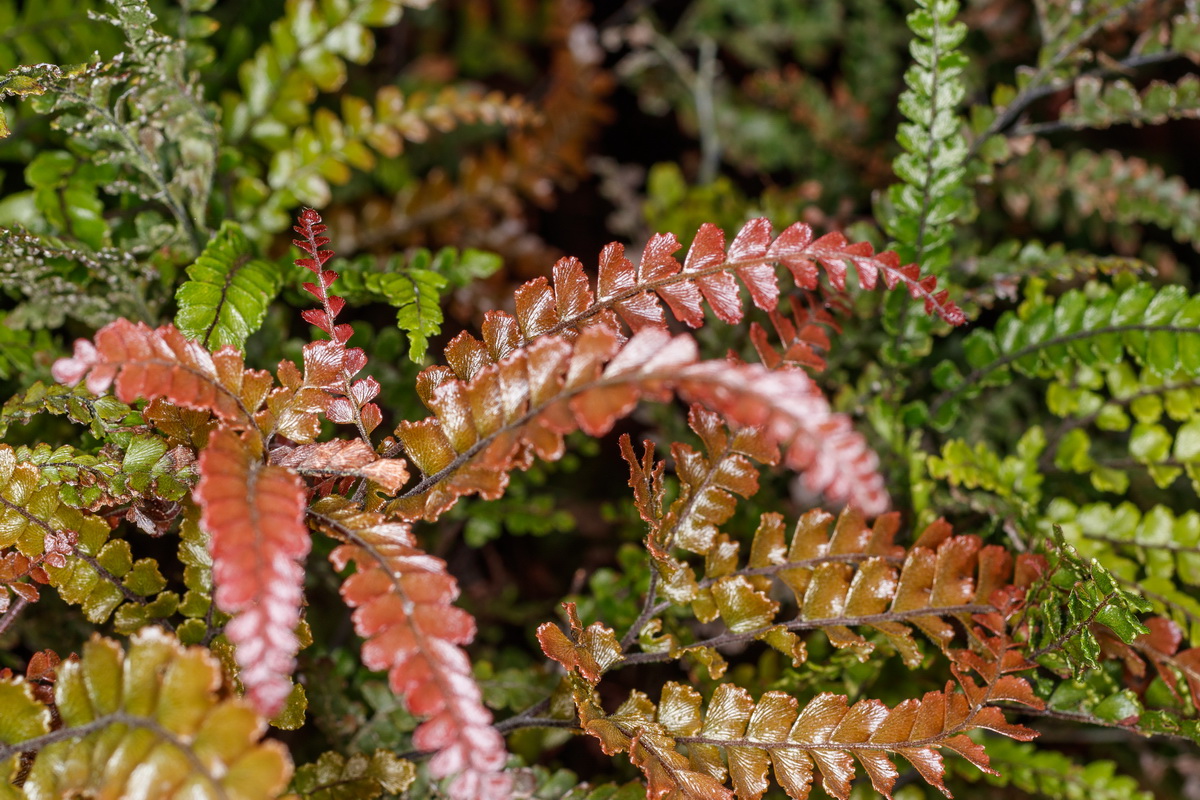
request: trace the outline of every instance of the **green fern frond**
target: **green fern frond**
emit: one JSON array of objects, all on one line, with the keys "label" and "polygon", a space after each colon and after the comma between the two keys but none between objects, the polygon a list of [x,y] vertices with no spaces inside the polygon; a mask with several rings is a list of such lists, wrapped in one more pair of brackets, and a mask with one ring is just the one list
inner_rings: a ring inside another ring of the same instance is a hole
[{"label": "green fern frond", "polygon": [[228,344],[243,350],[246,339],[260,327],[269,305],[281,288],[282,276],[275,265],[256,257],[253,246],[237,223],[227,221],[208,243],[196,261],[186,269],[190,280],[180,285],[175,297],[179,308],[175,319],[177,327],[187,336],[214,350]]},{"label": "green fern frond", "polygon": [[1094,559],[1084,559],[1065,539],[1060,529],[1055,526],[1052,539],[1047,539],[1047,567],[1028,594],[1024,620],[1029,624],[1030,658],[1053,670],[1080,680],[1086,671],[1100,669],[1101,650],[1094,626],[1101,625],[1126,644],[1151,631],[1140,622],[1140,615],[1152,611],[1152,605],[1134,592],[1122,587],[1109,570]]},{"label": "green fern frond", "polygon": [[954,21],[959,7],[957,0],[918,0],[919,9],[908,15],[908,25],[915,35],[910,47],[914,63],[905,74],[906,90],[899,99],[900,110],[909,121],[900,125],[897,138],[904,151],[892,164],[902,183],[893,185],[888,194],[890,206],[880,218],[885,231],[894,238],[902,263],[916,262],[935,275],[947,266],[950,257],[949,244],[955,221],[969,213],[969,197],[965,191],[967,145],[961,131],[962,119],[957,110],[966,92],[960,76],[968,63],[965,55],[957,50],[968,32],[965,24]]},{"label": "green fern frond", "polygon": [[1118,504],[1094,503],[1080,506],[1061,498],[1050,503],[1046,512],[1046,521],[1061,528],[1064,536],[1082,556],[1102,562],[1120,583],[1142,594],[1152,605],[1155,613],[1169,617],[1181,626],[1193,646],[1200,644],[1200,605],[1195,596],[1200,583],[1200,514],[1194,511],[1179,514],[1159,504],[1145,512],[1129,501]]},{"label": "green fern frond", "polygon": [[407,259],[397,256],[390,258],[381,271],[374,256],[364,256],[339,269],[339,285],[344,296],[352,304],[382,301],[396,309],[397,327],[406,333],[409,343],[409,359],[416,363],[422,362],[427,354],[429,339],[440,332],[443,319],[441,304],[443,291],[489,276],[501,266],[500,258],[492,254],[468,248],[460,252],[454,248],[444,248],[433,254],[422,248],[413,252]]},{"label": "green fern frond", "polygon": [[1044,283],[1033,282],[1018,312],[1005,312],[993,330],[978,327],[963,340],[963,353],[970,372],[963,376],[954,365],[937,369],[942,391],[930,408],[935,424],[945,425],[954,421],[960,401],[978,396],[985,388],[1009,384],[1018,376],[1070,382],[1081,368],[1110,369],[1131,359],[1154,375],[1175,380],[1200,377],[1200,296],[1190,296],[1184,288],[1175,284],[1158,289],[1147,283],[1126,283],[1121,288],[1095,282],[1055,297],[1044,294]]}]

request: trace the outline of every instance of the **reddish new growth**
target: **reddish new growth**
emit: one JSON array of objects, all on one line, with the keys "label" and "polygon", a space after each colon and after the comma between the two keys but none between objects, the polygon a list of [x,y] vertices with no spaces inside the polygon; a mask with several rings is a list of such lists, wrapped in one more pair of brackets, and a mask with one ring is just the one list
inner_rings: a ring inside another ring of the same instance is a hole
[{"label": "reddish new growth", "polygon": [[366,355],[362,349],[344,347],[354,332],[351,325],[335,321],[345,304],[344,298],[329,293],[329,288],[338,276],[337,272],[323,268],[326,262],[334,255],[333,251],[323,249],[330,239],[323,235],[327,228],[316,211],[309,208],[302,211],[293,230],[304,238],[292,240],[294,244],[310,256],[295,260],[296,265],[310,270],[316,278],[316,282],[305,282],[302,287],[322,304],[321,309],[310,309],[302,312],[302,318],[330,336],[330,342],[313,342],[308,347],[336,348],[338,359],[342,363],[341,386],[333,392],[340,395],[326,408],[326,414],[332,422],[356,425],[364,442],[370,444],[370,434],[383,420],[377,405],[370,401],[379,394],[380,386],[374,378],[369,377],[356,381],[352,378],[366,366]]}]

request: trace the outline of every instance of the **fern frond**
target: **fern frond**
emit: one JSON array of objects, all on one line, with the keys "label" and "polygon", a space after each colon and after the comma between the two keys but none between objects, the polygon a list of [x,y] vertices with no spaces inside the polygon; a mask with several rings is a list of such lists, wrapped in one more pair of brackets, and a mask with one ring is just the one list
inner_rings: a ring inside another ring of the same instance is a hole
[{"label": "fern frond", "polygon": [[772,372],[759,365],[739,365],[723,362],[698,362],[695,342],[685,335],[673,338],[661,328],[646,328],[622,346],[615,329],[593,324],[572,342],[564,336],[539,336],[528,347],[517,349],[497,364],[487,364],[484,353],[470,370],[471,380],[455,379],[447,368],[433,367],[422,372],[417,389],[436,416],[419,422],[403,422],[395,433],[402,447],[426,477],[389,507],[406,519],[434,519],[467,493],[495,499],[503,492],[510,470],[527,466],[535,455],[549,461],[562,457],[562,435],[577,428],[596,436],[608,431],[616,419],[630,412],[641,397],[660,398],[672,393],[709,407],[739,425],[762,427],[765,441],[785,447],[784,464],[805,472],[806,485],[835,499],[845,499],[875,514],[888,505],[875,457],[847,418],[832,412],[817,386],[801,371]]},{"label": "fern frond", "polygon": [[889,189],[890,210],[880,218],[885,231],[896,240],[901,260],[921,262],[935,275],[947,266],[950,254],[948,247],[954,221],[968,212],[969,197],[965,189],[967,145],[961,131],[963,123],[957,109],[966,92],[961,76],[968,58],[957,49],[967,34],[966,24],[954,20],[960,6],[956,0],[918,0],[919,8],[908,15],[907,22],[915,37],[909,46],[914,62],[904,76],[907,88],[900,98],[899,107],[909,121],[900,125],[896,138],[905,151],[892,163],[900,182]]},{"label": "fern frond", "polygon": [[804,367],[822,371],[826,365],[823,354],[831,348],[828,329],[841,334],[841,328],[832,314],[811,297],[807,298],[807,308],[801,299],[793,295],[790,299],[791,315],[786,314],[777,309],[768,313],[779,344],[778,349],[760,323],[752,322],[749,331],[749,337],[761,361],[771,369],[777,369],[784,365]]},{"label": "fern frond", "polygon": [[309,255],[295,261],[296,265],[311,270],[317,283],[306,282],[302,287],[322,304],[322,308],[305,310],[300,316],[329,335],[331,341],[323,345],[324,358],[337,358],[338,379],[325,386],[335,395],[325,410],[330,421],[355,424],[363,441],[369,445],[371,432],[383,419],[377,404],[370,402],[381,391],[378,382],[370,377],[355,381],[354,376],[366,365],[366,356],[362,348],[345,348],[353,333],[352,325],[337,322],[336,318],[345,305],[344,298],[329,294],[329,288],[339,274],[323,268],[334,252],[324,248],[329,242],[320,215],[312,209],[304,209],[298,217],[298,225],[292,229],[303,238],[293,240],[293,244]]},{"label": "fern frond", "polygon": [[62,724],[51,731],[51,709],[35,699],[22,679],[0,680],[0,695],[5,712],[0,718],[0,768],[7,790],[20,791],[9,783],[21,753],[36,753],[19,797],[53,797],[143,794],[174,799],[199,796],[273,798],[281,795],[293,770],[286,748],[277,741],[261,739],[267,725],[242,701],[221,697],[222,675],[218,662],[203,647],[184,648],[162,629],[150,627],[134,635],[127,653],[115,641],[96,636],[84,645],[81,659],[60,663],[54,688],[54,711]]},{"label": "fern frond", "polygon": [[[1026,682],[1011,673],[1028,669],[1031,664],[1006,652],[994,662],[970,657],[954,669],[960,690],[949,684],[944,692],[927,692],[921,700],[910,699],[890,709],[876,700],[863,700],[851,706],[846,697],[822,692],[804,706],[784,692],[768,691],[756,703],[746,690],[732,684],[719,684],[704,711],[702,695],[690,686],[667,682],[657,706],[636,689],[614,713],[605,714],[591,679],[581,672],[570,679],[582,729],[596,738],[607,755],[626,752],[647,777],[647,798],[677,797],[706,800],[759,799],[769,787],[768,770],[792,800],[805,800],[810,793],[815,771],[821,773],[824,790],[840,800],[848,799],[857,758],[879,793],[890,798],[898,773],[887,752],[898,753],[911,763],[928,783],[945,792],[941,747],[956,751],[985,772],[990,769],[985,751],[964,733],[982,727],[1027,742],[1036,732],[1006,721],[994,702],[1002,699],[1040,709],[1042,705]],[[976,669],[985,682],[981,687],[967,672]]]},{"label": "fern frond", "polygon": [[[21,301],[5,316],[6,323],[16,329],[32,330],[61,327],[67,319],[77,319],[91,327],[100,327],[120,315],[135,315],[144,299],[138,284],[153,273],[124,248],[111,246],[104,240],[108,229],[89,231],[76,219],[62,219],[61,226],[71,230],[79,240],[0,227],[0,287]],[[69,190],[73,199],[70,210],[90,220],[98,219],[104,211],[99,199],[92,208],[82,199],[87,193],[78,186],[45,186],[45,203],[60,204],[60,191]],[[96,176],[96,180],[112,180],[114,175]],[[58,179],[47,177],[47,183],[56,184]],[[41,177],[41,171],[33,171],[33,177]]]},{"label": "fern frond", "polygon": [[1140,615],[1150,611],[1153,606],[1133,591],[1122,587],[1106,567],[1093,559],[1081,558],[1077,550],[1063,538],[1062,528],[1054,526],[1054,539],[1046,539],[1047,561],[1027,562],[1036,572],[1036,580],[1032,582],[1024,618],[1029,658],[1064,675],[1078,677],[1087,669],[1098,670],[1101,650],[1095,627],[1102,626],[1121,642],[1128,644],[1151,631],[1140,621]]},{"label": "fern frond", "polygon": [[1093,282],[1055,297],[1046,296],[1038,287],[1029,291],[1019,312],[1005,312],[995,327],[995,332],[979,327],[965,338],[962,349],[971,372],[964,376],[950,369],[943,380],[944,393],[937,397],[931,409],[936,424],[946,422],[955,411],[951,404],[977,396],[984,388],[1011,383],[1014,373],[1041,379],[1075,374],[1080,366],[1101,370],[1119,366],[1129,357],[1159,377],[1171,379],[1200,377],[1200,296],[1190,296],[1182,286],[1170,285],[1158,289],[1144,282],[1121,289]]},{"label": "fern frond", "polygon": [[227,345],[214,353],[187,339],[171,324],[155,329],[120,318],[97,332],[93,342],[77,339],[73,357],[57,360],[51,372],[61,383],[74,384],[86,378],[87,389],[98,395],[112,385],[122,403],[144,398],[153,401],[147,414],[164,422],[178,439],[189,441],[208,434],[201,419],[184,418],[164,404],[199,412],[211,412],[224,424],[241,429],[256,429],[265,435],[279,433],[296,442],[311,442],[321,430],[317,412],[326,411],[330,404],[328,389],[340,387],[346,363],[355,353],[328,341],[314,342],[303,348],[304,373],[290,361],[281,361],[278,371],[282,387],[277,387],[268,372],[245,368],[242,354]]},{"label": "fern frond", "polygon": [[195,491],[203,526],[209,534],[215,584],[214,602],[233,618],[224,631],[236,648],[239,676],[250,702],[266,718],[279,713],[290,691],[299,642],[294,632],[300,620],[304,573],[301,563],[312,545],[304,519],[306,500],[303,483],[298,475],[286,467],[262,464],[261,442],[252,437],[245,439],[229,428],[221,428],[214,432],[199,458],[200,478]]},{"label": "fern frond", "polygon": [[461,252],[447,246],[434,254],[423,248],[406,257],[392,256],[382,266],[374,256],[363,256],[342,267],[339,276],[341,291],[351,303],[382,301],[396,309],[397,326],[407,334],[409,342],[409,359],[418,363],[425,359],[429,338],[440,333],[443,320],[441,305],[443,291],[450,286],[459,286],[488,277],[501,266],[502,260],[494,254],[468,249]]},{"label": "fern frond", "polygon": [[[66,602],[79,605],[88,619],[98,625],[118,611],[117,627],[124,631],[138,628],[153,616],[170,616],[178,599],[166,592],[151,605],[148,597],[159,594],[166,585],[154,561],[146,558],[134,563],[128,542],[110,537],[111,527],[104,519],[66,504],[56,483],[46,478],[35,462],[18,458],[20,453],[7,445],[0,445],[0,553],[4,553],[16,581],[23,577],[28,560],[34,562]],[[23,558],[11,558],[10,547]]]},{"label": "fern frond", "polygon": [[[747,565],[742,567],[738,543],[719,533],[707,553],[702,579],[686,564],[654,554],[663,585],[675,585],[674,591],[663,590],[669,600],[652,607],[652,615],[661,614],[668,606],[688,604],[700,622],[723,621],[729,631],[682,647],[670,637],[667,651],[628,656],[629,663],[664,660],[684,652],[706,651],[759,639],[790,657],[797,666],[807,659],[806,648],[796,633],[816,629],[823,631],[835,647],[852,649],[863,660],[873,651],[875,645],[851,629],[864,626],[884,634],[911,668],[919,665],[923,656],[911,633],[915,625],[943,650],[951,643],[955,630],[948,617],[969,624],[972,615],[992,611],[995,591],[1008,587],[1013,578],[1013,560],[1001,546],[984,545],[975,535],[952,535],[949,525],[940,520],[927,528],[908,551],[892,542],[900,524],[895,514],[880,516],[870,528],[856,511],[844,511],[829,534],[830,514],[815,509],[801,516],[788,543],[781,515],[764,514],[752,541]],[[782,605],[769,595],[776,579],[793,593],[798,610],[792,619],[777,620]]]},{"label": "fern frond", "polygon": [[341,589],[344,600],[352,609],[356,632],[364,638],[362,661],[370,669],[387,670],[392,690],[403,697],[411,713],[428,719],[414,732],[414,747],[436,753],[428,766],[433,777],[453,777],[449,795],[456,800],[507,798],[511,780],[501,771],[507,758],[502,737],[491,727],[492,715],[484,706],[468,659],[460,648],[474,638],[475,624],[471,616],[452,604],[459,592],[456,580],[447,573],[445,563],[415,547],[408,525],[391,521],[383,514],[357,510],[343,498],[333,496],[317,501],[308,513],[314,524],[342,542],[329,556],[339,571],[353,560],[357,571],[346,579]]},{"label": "fern frond", "polygon": [[87,389],[99,395],[115,384],[116,395],[122,402],[131,403],[138,399],[163,399],[185,408],[213,412],[221,421],[242,426],[252,425],[252,413],[262,405],[273,382],[269,374],[263,371],[245,369],[242,356],[229,346],[212,355],[199,344],[188,341],[175,326],[165,325],[156,330],[144,325],[119,318],[96,333],[94,343],[81,339],[76,341],[73,358],[59,359],[51,371],[58,382],[73,385],[86,378]]},{"label": "fern frond", "polygon": [[1174,84],[1163,81],[1152,81],[1141,91],[1124,78],[1107,82],[1097,76],[1083,75],[1074,82],[1074,97],[1065,104],[1055,121],[1017,126],[1013,135],[1042,134],[1052,130],[1093,128],[1102,129],[1118,124],[1155,125],[1175,119],[1194,119],[1200,116],[1200,80],[1194,75],[1187,75]]},{"label": "fern frond", "polygon": [[1195,595],[1200,583],[1200,514],[1194,511],[1178,514],[1160,504],[1144,511],[1130,502],[1113,505],[1106,503],[1077,505],[1059,497],[1050,503],[1046,511],[1046,521],[1059,526],[1068,542],[1086,559],[1093,559],[1105,565],[1124,587],[1138,590],[1152,605],[1155,613],[1170,617],[1188,632],[1187,640],[1194,646],[1200,646],[1200,604]]},{"label": "fern frond", "polygon": [[956,325],[966,320],[961,311],[936,285],[936,278],[921,275],[917,264],[902,265],[894,252],[875,253],[868,243],[851,244],[839,232],[814,238],[810,227],[797,222],[772,241],[770,221],[759,218],[746,224],[726,250],[724,231],[708,223],[700,228],[682,266],[673,255],[681,246],[673,234],[655,235],[647,244],[637,267],[625,257],[623,245],[614,242],[602,250],[595,291],[580,262],[573,258],[562,259],[554,266],[552,282],[539,277],[516,290],[516,316],[490,311],[484,322],[482,343],[464,332],[446,347],[446,359],[460,379],[469,380],[482,363],[497,362],[539,336],[561,333],[570,337],[592,325],[625,323],[633,332],[666,327],[665,304],[674,317],[694,328],[703,324],[706,303],[721,320],[735,324],[744,316],[737,281],[744,285],[756,307],[774,312],[780,290],[774,265],[785,265],[799,289],[816,290],[820,266],[837,292],[846,290],[847,263],[854,263],[862,289],[873,289],[881,279],[888,290],[903,286],[913,298],[923,301],[926,312]]},{"label": "fern frond", "polygon": [[281,278],[275,266],[256,257],[253,247],[238,224],[227,220],[187,271],[189,280],[180,285],[174,296],[179,307],[174,323],[184,335],[214,350],[228,344],[242,351],[248,337],[260,327],[270,303],[281,289]]},{"label": "fern frond", "polygon": [[133,411],[130,407],[111,396],[95,397],[82,385],[71,387],[53,384],[47,385],[38,380],[24,391],[9,398],[0,409],[0,436],[4,436],[12,422],[27,424],[36,414],[47,413],[66,416],[70,421],[85,427],[98,439],[107,439],[120,424]]}]

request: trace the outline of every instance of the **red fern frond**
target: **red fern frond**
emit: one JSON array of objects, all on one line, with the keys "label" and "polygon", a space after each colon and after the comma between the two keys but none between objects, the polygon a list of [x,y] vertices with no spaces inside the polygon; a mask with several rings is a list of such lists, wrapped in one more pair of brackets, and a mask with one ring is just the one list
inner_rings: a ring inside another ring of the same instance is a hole
[{"label": "red fern frond", "polygon": [[256,437],[248,442],[230,428],[220,428],[213,433],[199,460],[200,479],[195,491],[203,526],[210,533],[216,605],[234,617],[226,628],[226,635],[236,646],[235,654],[247,696],[263,716],[273,717],[282,707],[291,689],[291,677],[299,644],[295,631],[299,622],[304,573],[301,563],[309,551],[311,542],[304,520],[306,501],[302,479],[286,467],[262,464],[261,453],[255,453]]},{"label": "red fern frond", "polygon": [[406,453],[426,477],[389,508],[404,517],[434,519],[464,494],[477,493],[489,499],[502,495],[510,470],[527,467],[535,456],[551,461],[562,456],[564,434],[577,429],[600,436],[642,399],[665,399],[673,393],[718,412],[737,425],[761,428],[768,445],[783,445],[785,464],[804,473],[807,486],[836,500],[847,500],[871,514],[885,511],[888,501],[875,456],[844,415],[834,413],[812,379],[799,370],[771,371],[761,365],[739,365],[723,361],[697,362],[697,344],[686,334],[674,338],[661,329],[646,329],[621,346],[616,330],[594,325],[572,342],[562,336],[544,336],[500,362],[480,367],[469,382],[454,378],[447,368],[427,368],[418,379],[418,393],[436,416],[416,423],[404,422],[395,432]]},{"label": "red fern frond", "polygon": [[840,233],[831,233],[815,239],[809,226],[797,222],[772,241],[770,221],[762,218],[748,221],[726,250],[724,231],[707,223],[699,231],[682,265],[673,254],[682,246],[672,234],[657,234],[649,240],[637,267],[625,256],[623,244],[611,243],[602,250],[595,290],[578,259],[566,257],[554,265],[552,279],[536,278],[517,290],[515,316],[493,311],[485,317],[482,342],[462,333],[446,347],[446,360],[459,378],[470,379],[483,363],[498,361],[536,337],[559,333],[570,336],[591,325],[623,321],[633,332],[666,326],[664,303],[675,317],[694,328],[703,324],[705,303],[723,321],[735,323],[744,315],[737,281],[744,285],[756,307],[773,313],[780,293],[775,264],[787,267],[798,289],[817,290],[820,265],[837,291],[846,290],[846,262],[854,263],[862,289],[873,289],[881,279],[888,290],[903,286],[911,296],[924,302],[925,310],[956,326],[966,320],[961,310],[937,287],[934,276],[921,276],[917,264],[901,266],[897,255],[889,251],[876,254],[869,243],[850,244]]},{"label": "red fern frond", "polygon": [[303,311],[301,317],[330,336],[330,341],[310,344],[308,348],[320,349],[328,355],[335,354],[342,364],[337,383],[324,387],[336,397],[326,408],[327,415],[333,422],[357,425],[363,441],[370,443],[369,434],[383,421],[378,405],[370,401],[379,394],[380,386],[374,378],[370,377],[355,381],[354,377],[366,366],[366,354],[361,348],[346,348],[346,343],[354,333],[351,325],[336,323],[336,318],[345,305],[344,298],[329,293],[329,288],[339,275],[336,271],[324,269],[324,265],[335,253],[324,248],[330,241],[324,235],[326,228],[316,210],[307,207],[301,213],[293,230],[303,238],[293,240],[293,244],[308,254],[307,258],[296,259],[295,264],[313,272],[316,282],[305,282],[302,287],[319,301],[323,307]]},{"label": "red fern frond", "polygon": [[122,402],[131,403],[139,399],[162,398],[180,407],[211,412],[225,422],[239,426],[250,425],[251,416],[264,400],[273,383],[270,373],[245,369],[242,355],[234,347],[226,346],[211,354],[200,344],[190,341],[171,324],[152,329],[144,324],[118,319],[97,331],[94,342],[76,340],[73,358],[59,359],[52,368],[53,377],[60,382],[73,385],[85,378],[89,390],[99,395],[115,382],[116,395]]},{"label": "red fern frond", "polygon": [[318,413],[326,410],[330,399],[324,387],[342,379],[345,349],[330,342],[315,342],[304,349],[304,373],[290,361],[281,362],[277,371],[283,387],[276,386],[269,372],[245,368],[243,354],[229,345],[211,353],[169,324],[155,329],[119,318],[96,332],[94,343],[77,339],[73,358],[58,359],[52,370],[55,379],[72,385],[85,378],[90,391],[101,393],[114,384],[118,399],[129,404],[139,399],[153,400],[148,414],[172,434],[186,441],[204,437],[206,425],[201,419],[183,419],[163,402],[178,408],[211,413],[224,423],[238,429],[259,429],[264,436],[277,432],[297,442],[311,442],[320,431]]},{"label": "red fern frond", "polygon": [[316,502],[309,513],[317,525],[345,543],[333,550],[329,559],[339,571],[353,561],[358,569],[342,583],[341,595],[352,609],[356,632],[365,639],[361,657],[368,668],[388,671],[390,687],[403,698],[412,714],[428,718],[414,733],[413,743],[419,749],[436,752],[429,765],[434,778],[454,776],[449,795],[456,800],[498,800],[509,797],[510,779],[501,771],[507,757],[502,737],[491,726],[492,717],[473,678],[470,663],[461,647],[474,639],[475,623],[471,616],[452,604],[459,592],[456,580],[447,573],[445,563],[415,547],[407,525],[391,522],[382,514],[356,510],[343,498],[332,496]]}]

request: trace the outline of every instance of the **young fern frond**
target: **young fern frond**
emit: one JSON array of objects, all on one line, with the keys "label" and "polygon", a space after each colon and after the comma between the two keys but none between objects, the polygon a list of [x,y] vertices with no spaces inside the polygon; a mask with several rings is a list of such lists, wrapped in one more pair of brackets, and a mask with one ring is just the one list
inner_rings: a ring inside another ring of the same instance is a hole
[{"label": "young fern frond", "polygon": [[622,244],[611,243],[602,250],[595,289],[578,259],[566,258],[554,265],[552,279],[536,278],[517,290],[515,316],[493,310],[484,317],[482,342],[463,332],[446,347],[446,360],[459,378],[468,381],[482,365],[496,362],[541,336],[559,334],[571,338],[592,325],[626,326],[634,332],[667,327],[664,303],[675,318],[694,328],[703,325],[706,304],[720,320],[736,324],[744,315],[738,284],[740,280],[755,306],[770,313],[776,309],[780,288],[774,265],[785,265],[799,289],[816,290],[821,267],[837,292],[847,289],[847,261],[855,266],[862,289],[873,289],[881,279],[887,289],[905,288],[912,298],[923,301],[925,311],[955,325],[963,324],[964,315],[930,275],[921,275],[917,264],[903,265],[893,252],[876,253],[868,243],[850,243],[838,232],[814,238],[810,226],[796,222],[772,240],[770,221],[760,218],[746,223],[726,249],[724,231],[708,223],[700,228],[682,265],[673,254],[681,247],[673,234],[657,234],[648,241],[637,267],[625,256]]}]

